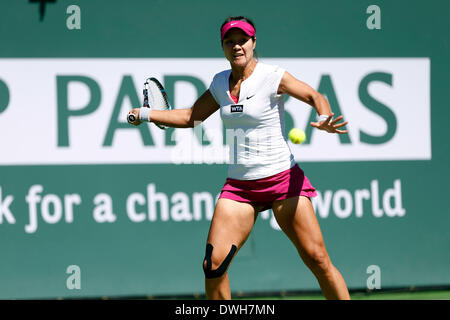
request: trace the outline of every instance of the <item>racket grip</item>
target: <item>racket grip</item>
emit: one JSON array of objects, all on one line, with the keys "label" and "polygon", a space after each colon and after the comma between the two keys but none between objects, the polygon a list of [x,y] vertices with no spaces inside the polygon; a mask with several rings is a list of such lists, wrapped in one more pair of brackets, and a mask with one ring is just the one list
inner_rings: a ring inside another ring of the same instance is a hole
[{"label": "racket grip", "polygon": [[130,113],[129,115],[128,113],[127,119],[129,123],[134,123],[136,121],[136,117],[135,115]]}]

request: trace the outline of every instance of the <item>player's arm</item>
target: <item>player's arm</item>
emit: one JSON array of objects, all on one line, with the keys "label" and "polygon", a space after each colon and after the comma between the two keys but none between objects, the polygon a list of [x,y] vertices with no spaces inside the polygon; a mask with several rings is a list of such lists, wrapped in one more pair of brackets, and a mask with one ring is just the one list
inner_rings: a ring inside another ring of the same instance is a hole
[{"label": "player's arm", "polygon": [[348,133],[348,130],[337,130],[345,125],[349,122],[345,121],[338,124],[339,121],[343,119],[342,115],[331,121],[334,114],[331,110],[328,100],[321,94],[307,84],[297,79],[287,72],[285,72],[280,82],[278,90],[278,94],[287,94],[310,105],[315,108],[318,115],[323,116],[327,116],[329,117],[319,122],[311,122],[310,125],[319,129],[332,133]]},{"label": "player's arm", "polygon": [[[193,127],[200,122],[202,122],[208,118],[212,114],[219,109],[219,106],[211,94],[209,90],[206,90],[197,100],[191,108],[166,110],[151,110],[149,115],[150,121],[159,124],[169,127],[180,128],[186,128]],[[137,125],[141,123],[139,120],[139,112],[140,108],[136,108],[130,111],[135,115],[137,120],[132,124]]]},{"label": "player's arm", "polygon": [[190,109],[190,112],[188,117],[188,121],[189,127],[193,127],[204,121],[221,107],[216,101],[209,90],[206,90],[194,104]]}]

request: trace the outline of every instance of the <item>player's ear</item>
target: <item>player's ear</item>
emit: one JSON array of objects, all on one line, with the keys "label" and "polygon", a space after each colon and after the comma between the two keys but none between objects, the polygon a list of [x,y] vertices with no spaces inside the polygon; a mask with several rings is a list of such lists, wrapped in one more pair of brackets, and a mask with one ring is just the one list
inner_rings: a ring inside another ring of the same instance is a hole
[{"label": "player's ear", "polygon": [[255,49],[256,47],[256,37],[252,37],[253,43],[253,54],[256,59],[258,58],[258,55]]}]

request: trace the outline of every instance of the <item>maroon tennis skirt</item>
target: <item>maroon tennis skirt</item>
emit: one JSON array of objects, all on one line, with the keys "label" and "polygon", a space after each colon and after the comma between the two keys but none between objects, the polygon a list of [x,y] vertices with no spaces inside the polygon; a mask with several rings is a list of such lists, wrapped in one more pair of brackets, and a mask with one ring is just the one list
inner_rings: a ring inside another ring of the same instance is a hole
[{"label": "maroon tennis skirt", "polygon": [[315,188],[313,187],[301,168],[297,164],[289,169],[269,177],[253,180],[240,180],[227,178],[220,195],[219,198],[225,198],[237,201],[250,203],[262,208],[260,212],[271,208],[274,201],[286,199],[292,197],[298,196],[315,197],[317,194]]}]

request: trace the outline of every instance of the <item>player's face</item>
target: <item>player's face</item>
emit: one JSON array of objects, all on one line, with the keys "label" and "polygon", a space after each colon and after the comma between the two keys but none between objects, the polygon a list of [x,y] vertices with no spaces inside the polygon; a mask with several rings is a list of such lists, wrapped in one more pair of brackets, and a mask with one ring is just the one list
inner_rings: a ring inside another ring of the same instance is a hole
[{"label": "player's face", "polygon": [[244,67],[249,62],[253,59],[253,52],[256,44],[254,40],[249,36],[239,29],[231,29],[226,35],[222,43],[222,47],[226,58],[232,65]]}]

